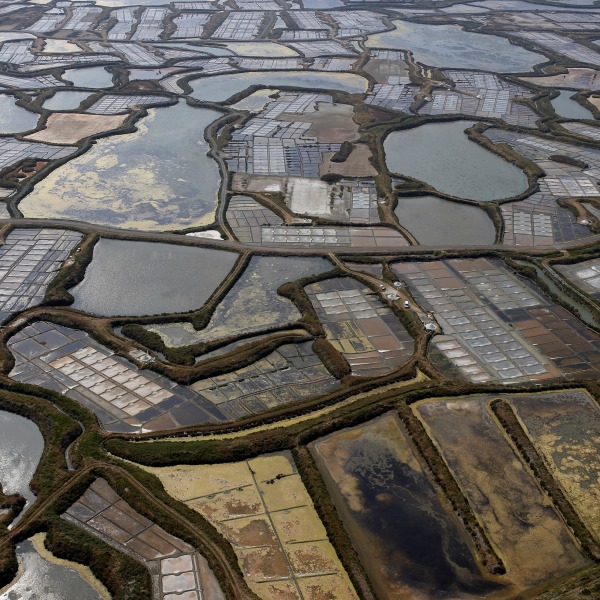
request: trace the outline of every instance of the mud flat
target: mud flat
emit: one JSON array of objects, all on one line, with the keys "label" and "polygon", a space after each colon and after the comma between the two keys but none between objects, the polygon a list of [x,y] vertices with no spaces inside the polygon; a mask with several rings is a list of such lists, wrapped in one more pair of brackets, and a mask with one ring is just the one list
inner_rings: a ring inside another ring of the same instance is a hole
[{"label": "mud flat", "polygon": [[585,391],[570,391],[512,396],[507,398],[514,407],[525,430],[543,457],[552,474],[560,484],[578,514],[596,540],[600,540],[600,465],[598,461],[598,450],[600,446],[600,411],[594,401]]},{"label": "mud flat", "polygon": [[311,127],[307,132],[307,136],[316,137],[320,142],[339,143],[346,141],[352,142],[359,139],[358,126],[353,120],[354,110],[351,105],[343,104],[317,103],[317,111],[311,113],[303,114],[284,115],[280,118],[285,121],[298,122],[306,122],[311,123]]},{"label": "mud flat", "polygon": [[210,147],[204,139],[204,130],[222,114],[204,109],[194,109],[181,102],[177,105],[159,109],[150,109],[148,116],[137,123],[135,133],[104,138],[96,142],[89,151],[63,165],[38,184],[21,202],[19,208],[27,217],[73,219],[96,224],[143,230],[169,230],[202,225],[213,221],[220,176],[216,162],[206,155]]},{"label": "mud flat", "polygon": [[233,266],[237,257],[235,253],[157,243],[102,239],[95,246],[92,261],[88,267],[83,281],[70,290],[74,297],[74,308],[84,311],[105,316],[116,315],[136,315],[184,312],[198,308],[206,301]]},{"label": "mud flat", "polygon": [[377,176],[377,171],[371,162],[372,156],[371,150],[366,144],[358,143],[354,147],[350,155],[345,161],[340,163],[330,161],[334,153],[325,153],[323,162],[319,170],[320,176],[327,174],[335,174],[347,177],[373,177]]},{"label": "mud flat", "polygon": [[427,600],[434,597],[455,598],[474,598],[502,594],[502,585],[485,577],[475,559],[465,531],[441,498],[424,471],[401,423],[395,414],[389,413],[363,425],[335,433],[312,444],[311,450],[325,479],[328,489],[379,598],[404,600]]},{"label": "mud flat", "polygon": [[585,566],[586,561],[579,552],[571,535],[548,497],[544,494],[503,433],[489,409],[490,398],[477,396],[445,400],[425,400],[414,405],[414,410],[435,442],[493,545],[503,560],[507,570],[506,578],[521,590],[530,588],[551,578]]},{"label": "mud flat", "polygon": [[169,494],[197,511],[214,524],[232,545],[243,573],[251,589],[263,600],[318,600],[329,598],[340,600],[355,600],[357,596],[328,538],[289,452],[256,457],[244,462],[213,465],[183,465],[157,468],[141,467],[158,477]]}]

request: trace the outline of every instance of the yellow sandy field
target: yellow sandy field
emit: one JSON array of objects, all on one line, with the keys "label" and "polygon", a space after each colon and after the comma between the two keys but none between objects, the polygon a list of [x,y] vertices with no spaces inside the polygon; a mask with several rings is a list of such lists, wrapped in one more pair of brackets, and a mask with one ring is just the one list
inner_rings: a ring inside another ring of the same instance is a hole
[{"label": "yellow sandy field", "polygon": [[317,514],[289,452],[258,457],[244,462],[216,465],[181,466],[156,468],[142,467],[159,478],[168,493],[204,516],[217,528],[232,545],[249,586],[264,600],[355,600],[357,596],[347,575],[327,537],[326,531]]}]

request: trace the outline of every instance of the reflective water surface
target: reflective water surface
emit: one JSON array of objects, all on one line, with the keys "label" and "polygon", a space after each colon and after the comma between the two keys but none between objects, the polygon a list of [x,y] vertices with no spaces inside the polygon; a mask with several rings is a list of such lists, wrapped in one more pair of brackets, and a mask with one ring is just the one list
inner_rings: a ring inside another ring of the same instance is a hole
[{"label": "reflective water surface", "polygon": [[200,307],[209,297],[231,269],[238,255],[230,252],[157,243],[101,239],[94,248],[94,257],[86,272],[84,280],[70,291],[75,299],[73,307],[86,312],[103,315],[136,315],[184,312]]},{"label": "reflective water surface", "polygon": [[207,155],[210,147],[204,138],[204,130],[222,114],[208,109],[192,108],[182,101],[174,106],[149,110],[149,115],[137,123],[137,132],[98,140],[89,151],[55,170],[24,198],[19,207],[25,216],[32,217],[73,219],[98,224],[145,230],[169,230],[202,225],[213,221],[220,179],[217,163]]},{"label": "reflective water surface", "polygon": [[525,174],[515,166],[469,139],[464,131],[475,123],[463,120],[453,122],[433,123],[407,130],[392,132],[386,139],[384,145],[388,169],[395,173],[412,177],[429,184],[441,192],[458,197],[482,201],[506,198],[518,195],[527,189],[528,183]]},{"label": "reflective water surface", "polygon": [[36,499],[29,486],[42,455],[44,447],[44,440],[38,427],[30,420],[10,412],[0,411],[0,480],[4,494],[9,495],[17,493],[25,497],[29,505]]},{"label": "reflective water surface", "polygon": [[433,196],[399,197],[395,212],[401,225],[407,228],[416,238],[419,243],[425,245],[479,245],[494,244],[496,233],[493,222],[484,210],[474,206],[443,200]]},{"label": "reflective water surface", "polygon": [[370,47],[380,47],[410,50],[413,54],[416,61],[434,66],[486,70],[498,72],[530,72],[534,65],[548,60],[545,56],[531,52],[520,46],[512,44],[506,39],[496,36],[465,31],[458,25],[433,25],[414,23],[403,21],[394,21],[396,30],[373,35],[368,38],[366,45]]}]

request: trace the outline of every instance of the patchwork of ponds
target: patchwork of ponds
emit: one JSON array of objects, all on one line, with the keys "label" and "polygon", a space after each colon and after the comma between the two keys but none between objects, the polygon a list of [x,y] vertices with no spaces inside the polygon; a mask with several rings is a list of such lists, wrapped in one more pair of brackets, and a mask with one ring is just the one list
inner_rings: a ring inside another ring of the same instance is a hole
[{"label": "patchwork of ponds", "polygon": [[146,315],[168,313],[186,312],[201,307],[233,267],[238,255],[230,252],[166,244],[134,241],[114,240],[102,238],[94,247],[93,260],[87,268],[83,281],[70,290],[74,298],[74,308],[87,312],[104,316],[121,315]]},{"label": "patchwork of ponds", "polygon": [[401,49],[410,50],[418,62],[439,67],[449,67],[515,73],[532,71],[534,65],[548,60],[545,56],[531,52],[520,46],[512,44],[505,38],[466,31],[458,25],[440,25],[422,24],[403,21],[394,21],[396,28],[392,31],[376,34],[369,37],[366,43],[367,47]]},{"label": "patchwork of ponds", "polygon": [[160,468],[142,467],[159,478],[168,493],[205,517],[231,544],[249,587],[263,600],[291,600],[335,598],[339,600],[355,600],[357,595],[330,542],[289,451],[278,454],[262,455],[243,462],[214,465],[182,465]]},{"label": "patchwork of ponds", "polygon": [[95,414],[107,431],[134,433],[165,430],[203,423],[213,423],[225,420],[225,415],[202,397],[154,372],[140,369],[131,362],[116,355],[108,349],[92,340],[86,333],[44,321],[40,321],[23,329],[11,338],[8,345],[15,358],[15,366],[9,375],[15,380],[41,386],[67,395]]},{"label": "patchwork of ponds", "polygon": [[416,197],[399,197],[395,211],[399,223],[413,234],[419,243],[425,245],[441,245],[455,246],[486,245],[493,244],[496,236],[496,231],[492,220],[485,211],[475,206],[443,200],[434,196],[420,196]]},{"label": "patchwork of ponds", "polygon": [[534,287],[532,283],[512,273],[501,260],[479,258],[473,259],[426,262],[396,263],[393,268],[399,279],[406,281],[415,300],[423,309],[434,314],[444,334],[433,337],[429,355],[438,362],[436,356],[441,359],[440,368],[452,367],[453,376],[460,376],[472,382],[501,381],[505,383],[529,383],[545,379],[563,377],[568,379],[597,378],[600,367],[600,337],[562,307],[556,304]]},{"label": "patchwork of ponds", "polygon": [[524,192],[528,186],[527,178],[521,170],[468,138],[464,132],[475,123],[471,121],[457,121],[455,122],[431,123],[411,129],[393,132],[386,138],[384,145],[387,166],[392,172],[420,180],[434,187],[440,192],[457,197],[481,201],[488,201],[512,197]]},{"label": "patchwork of ponds", "polygon": [[331,343],[347,360],[352,370],[352,375],[371,377],[381,376],[397,370],[411,358],[414,348],[413,339],[390,308],[384,305],[376,294],[354,279],[348,278],[337,278],[323,281],[306,286],[305,291],[310,299]]},{"label": "patchwork of ponds", "polygon": [[600,259],[593,259],[569,265],[556,265],[552,267],[577,287],[591,296],[596,299],[600,299]]},{"label": "patchwork of ponds", "polygon": [[104,479],[96,479],[86,491],[61,517],[66,520],[135,558],[147,567],[153,580],[153,587],[158,593],[157,600],[199,600],[204,597],[203,591],[210,598],[222,598],[223,594],[215,577],[203,556],[196,552],[194,548],[180,539],[172,535],[139,513],[117,494]]},{"label": "patchwork of ponds", "polygon": [[210,147],[204,138],[204,130],[222,114],[215,111],[192,108],[182,101],[175,106],[149,110],[149,115],[137,123],[135,133],[100,139],[87,152],[55,170],[21,201],[19,208],[26,217],[73,219],[97,224],[144,230],[168,230],[199,226],[213,221],[220,179],[217,163],[206,155]]},{"label": "patchwork of ponds", "polygon": [[0,95],[0,134],[15,133],[23,132],[35,129],[39,116],[35,113],[27,111],[26,109],[16,105],[16,98],[5,95]]},{"label": "patchwork of ponds", "polygon": [[348,73],[310,72],[287,72],[275,71],[267,72],[263,71],[252,73],[240,73],[223,75],[191,81],[190,84],[194,91],[190,93],[192,97],[202,101],[215,102],[223,102],[234,95],[254,85],[262,85],[274,88],[281,86],[298,89],[319,90],[337,90],[349,93],[365,93],[368,83],[366,79],[358,75]]}]

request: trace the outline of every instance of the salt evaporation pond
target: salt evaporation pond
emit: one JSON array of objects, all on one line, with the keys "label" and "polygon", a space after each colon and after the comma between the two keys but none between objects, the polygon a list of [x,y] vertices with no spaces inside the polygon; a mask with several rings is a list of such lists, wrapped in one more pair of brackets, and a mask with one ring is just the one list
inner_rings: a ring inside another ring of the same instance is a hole
[{"label": "salt evaporation pond", "polygon": [[68,91],[58,91],[50,98],[44,101],[43,108],[53,111],[65,111],[77,109],[81,103],[90,96],[90,92],[74,91]]},{"label": "salt evaporation pond", "polygon": [[525,191],[528,186],[527,178],[521,170],[468,138],[464,131],[475,123],[467,121],[432,123],[406,130],[392,132],[384,142],[387,166],[392,172],[414,178],[429,184],[442,193],[461,198],[483,201],[488,201],[513,197]]},{"label": "salt evaporation pond", "polygon": [[160,334],[167,345],[178,346],[230,337],[282,326],[299,319],[301,315],[296,307],[290,300],[278,295],[277,290],[281,285],[304,277],[329,271],[332,267],[331,262],[319,257],[288,257],[254,256],[246,269],[217,307],[205,329],[196,332],[190,323],[175,323],[164,325],[152,325],[147,328]]},{"label": "salt evaporation pond", "polygon": [[93,257],[82,282],[70,290],[74,298],[73,308],[103,316],[122,315],[133,316],[185,312],[198,308],[206,301],[232,268],[239,255],[229,252],[160,243],[102,239],[95,245]]},{"label": "salt evaporation pond", "polygon": [[416,599],[440,598],[465,599],[486,597],[489,592],[500,587],[498,583],[488,580],[479,567],[463,527],[443,502],[417,458],[397,415],[390,413],[355,428],[339,431],[312,444],[311,449],[336,507],[379,598]]},{"label": "salt evaporation pond", "polygon": [[4,95],[0,95],[0,134],[19,133],[35,129],[39,115],[16,105],[16,98]]},{"label": "salt evaporation pond", "polygon": [[475,206],[445,200],[432,196],[419,196],[417,197],[400,197],[395,210],[399,223],[413,234],[421,245],[446,245],[450,246],[473,245],[486,245],[495,243],[496,231],[492,221],[485,211]]},{"label": "salt evaporation pond", "polygon": [[220,178],[217,163],[206,154],[210,148],[204,137],[204,130],[222,114],[215,111],[190,107],[183,101],[174,106],[149,110],[148,116],[137,123],[138,132],[103,138],[97,141],[89,151],[63,165],[35,186],[34,190],[21,201],[19,208],[26,217],[70,219],[131,229],[160,231],[202,226],[213,221]]},{"label": "salt evaporation pond", "polygon": [[74,69],[67,70],[64,74],[62,78],[73,83],[77,87],[91,88],[96,89],[105,88],[109,88],[113,86],[112,75],[103,67],[86,67],[88,68]]},{"label": "salt evaporation pond", "polygon": [[365,44],[369,47],[411,50],[416,61],[432,66],[486,70],[494,72],[523,73],[532,71],[534,65],[548,60],[545,56],[531,52],[520,46],[512,44],[506,39],[498,36],[476,33],[464,30],[458,25],[436,25],[422,24],[398,20],[393,22],[397,29],[370,36]]}]

